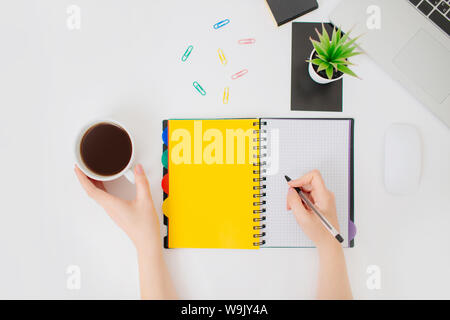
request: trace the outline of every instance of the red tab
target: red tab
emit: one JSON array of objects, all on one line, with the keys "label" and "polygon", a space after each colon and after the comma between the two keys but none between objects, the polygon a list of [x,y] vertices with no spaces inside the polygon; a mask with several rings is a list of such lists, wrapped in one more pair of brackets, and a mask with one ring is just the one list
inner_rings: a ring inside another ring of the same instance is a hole
[{"label": "red tab", "polygon": [[163,191],[167,194],[169,194],[169,174],[166,174],[163,178],[161,184]]}]

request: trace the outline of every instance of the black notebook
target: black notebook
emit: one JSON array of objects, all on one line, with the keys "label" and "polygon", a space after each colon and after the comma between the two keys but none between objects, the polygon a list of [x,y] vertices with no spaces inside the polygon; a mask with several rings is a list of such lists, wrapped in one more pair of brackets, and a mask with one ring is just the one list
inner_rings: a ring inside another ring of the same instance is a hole
[{"label": "black notebook", "polygon": [[267,3],[271,11],[277,25],[279,26],[297,18],[298,17],[303,15],[318,8],[317,0],[266,0]]},{"label": "black notebook", "polygon": [[[308,63],[304,60],[308,60],[313,49],[310,37],[317,40],[318,37],[315,31],[316,27],[320,33],[322,30],[321,23],[309,23],[297,22],[292,24],[292,47],[291,70],[291,110],[312,111],[324,111],[331,112],[333,111],[342,112],[342,87],[343,89],[342,79],[328,84],[318,84],[312,80],[308,72]],[[327,32],[332,33],[332,25],[328,23],[325,25]]]}]

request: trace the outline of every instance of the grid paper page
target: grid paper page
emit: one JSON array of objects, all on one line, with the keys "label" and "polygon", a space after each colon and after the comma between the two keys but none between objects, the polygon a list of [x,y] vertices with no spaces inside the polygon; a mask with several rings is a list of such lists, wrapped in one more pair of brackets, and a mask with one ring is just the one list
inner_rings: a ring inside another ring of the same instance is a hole
[{"label": "grid paper page", "polygon": [[[300,177],[313,169],[318,169],[321,173],[328,189],[332,191],[335,195],[340,232],[344,239],[344,246],[348,247],[348,228],[350,201],[349,193],[350,189],[349,175],[350,151],[350,120],[346,119],[261,119],[266,122],[268,159],[266,179],[266,219],[265,238],[266,244],[262,247],[314,247],[314,243],[304,234],[294,218],[293,214],[286,209],[286,198],[288,187],[284,176],[287,175],[293,179]],[[278,149],[278,171],[276,161],[276,153],[274,149]],[[278,133],[279,148],[277,146],[276,139]]]}]

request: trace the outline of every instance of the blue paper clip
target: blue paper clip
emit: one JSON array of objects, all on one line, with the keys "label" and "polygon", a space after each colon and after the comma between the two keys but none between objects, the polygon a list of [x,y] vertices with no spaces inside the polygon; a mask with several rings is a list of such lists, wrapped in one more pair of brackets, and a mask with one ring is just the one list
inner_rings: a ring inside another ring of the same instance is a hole
[{"label": "blue paper clip", "polygon": [[230,20],[228,19],[224,19],[226,20],[223,20],[213,25],[214,30],[215,29],[218,29],[228,24],[229,22],[230,24]]},{"label": "blue paper clip", "polygon": [[188,47],[183,55],[181,60],[183,61],[183,62],[187,60],[187,59],[191,53],[193,49],[193,46],[191,45],[189,46]]},{"label": "blue paper clip", "polygon": [[200,84],[196,81],[194,81],[193,84],[194,87],[201,95],[205,96],[206,94],[206,92]]}]

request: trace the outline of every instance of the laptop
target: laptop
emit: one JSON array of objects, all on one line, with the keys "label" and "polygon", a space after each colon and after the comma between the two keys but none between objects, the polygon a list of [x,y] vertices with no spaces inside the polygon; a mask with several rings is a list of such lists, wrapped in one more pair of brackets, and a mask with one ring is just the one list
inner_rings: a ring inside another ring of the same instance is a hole
[{"label": "laptop", "polygon": [[360,41],[361,48],[383,68],[390,75],[397,80],[450,128],[450,0],[343,0],[331,13],[330,20],[334,25],[342,27],[343,32],[348,32],[351,28],[353,35],[365,34]]}]

